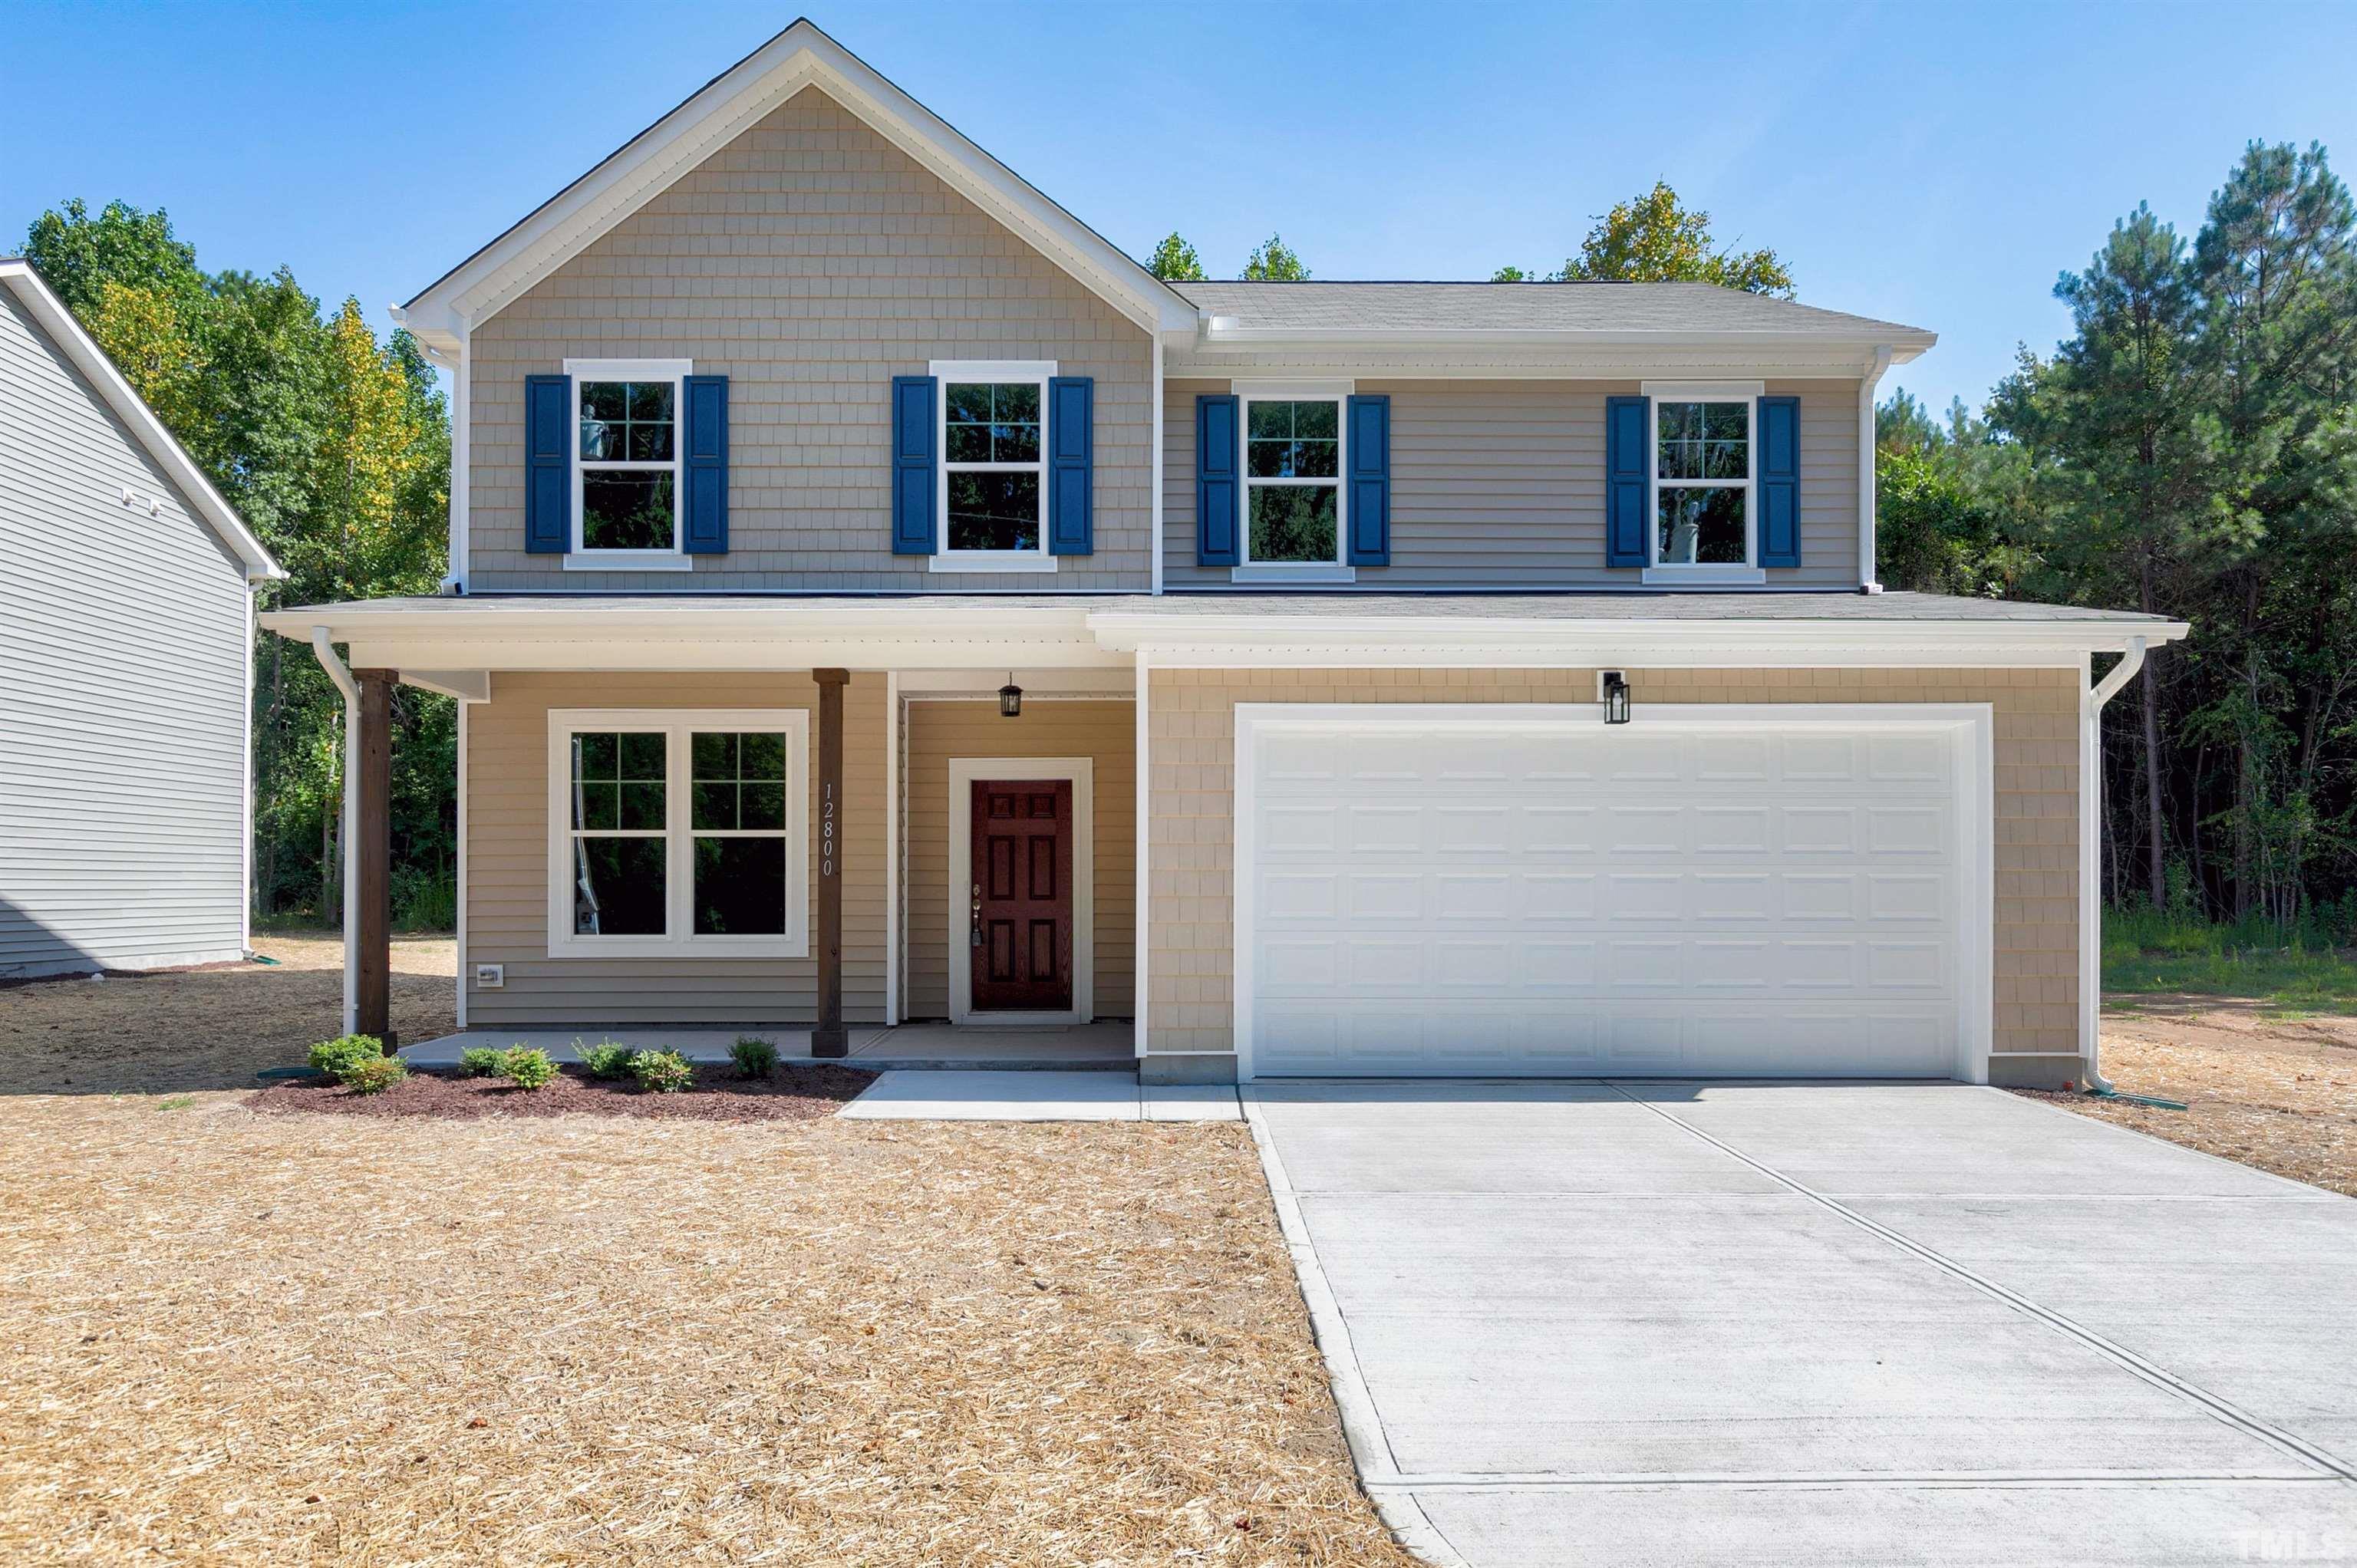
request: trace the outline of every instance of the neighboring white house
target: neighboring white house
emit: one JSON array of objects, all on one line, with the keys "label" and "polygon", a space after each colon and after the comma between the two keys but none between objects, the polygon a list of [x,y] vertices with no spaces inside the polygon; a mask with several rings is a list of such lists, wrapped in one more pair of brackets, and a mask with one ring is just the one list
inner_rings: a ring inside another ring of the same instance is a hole
[{"label": "neighboring white house", "polygon": [[238,960],[248,938],[252,590],[284,574],[156,417],[25,261],[0,258],[0,979]]}]

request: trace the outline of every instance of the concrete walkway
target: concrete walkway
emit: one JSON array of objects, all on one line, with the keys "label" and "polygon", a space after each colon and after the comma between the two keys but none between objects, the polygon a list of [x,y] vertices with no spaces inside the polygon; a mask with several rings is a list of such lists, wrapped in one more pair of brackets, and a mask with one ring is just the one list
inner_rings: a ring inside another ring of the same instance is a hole
[{"label": "concrete walkway", "polygon": [[1049,1121],[1186,1122],[1242,1120],[1236,1089],[1219,1085],[1182,1086],[1142,1084],[1131,1076],[1092,1071],[888,1070],[838,1114],[850,1119],[945,1121]]},{"label": "concrete walkway", "polygon": [[1354,1082],[1263,1084],[1244,1090],[1364,1481],[1404,1536],[1430,1560],[1490,1568],[2044,1563],[2126,1564],[2357,1560],[2357,1203],[1988,1089],[1957,1086]]}]

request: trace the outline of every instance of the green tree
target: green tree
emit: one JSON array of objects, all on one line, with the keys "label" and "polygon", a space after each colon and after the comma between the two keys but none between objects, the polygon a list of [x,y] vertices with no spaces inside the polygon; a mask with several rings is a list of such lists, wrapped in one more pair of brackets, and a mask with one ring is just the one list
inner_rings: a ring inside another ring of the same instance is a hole
[{"label": "green tree", "polygon": [[1311,275],[1297,253],[1285,244],[1280,236],[1274,235],[1253,252],[1240,275],[1244,281],[1306,281]]},{"label": "green tree", "polygon": [[[27,255],[288,571],[289,580],[262,590],[269,604],[431,591],[443,567],[448,460],[447,415],[434,374],[405,333],[381,346],[352,301],[329,319],[288,273],[204,274],[164,213],[112,202],[95,215],[78,200],[37,218],[27,235]],[[307,899],[322,918],[337,914],[341,700],[307,652],[267,635],[255,646],[255,903],[263,915]],[[454,718],[449,700],[404,689],[396,697],[394,810],[395,880],[417,908],[434,904],[427,886],[446,882],[452,858]]]},{"label": "green tree", "polygon": [[1508,264],[1495,270],[1489,281],[1495,283],[1519,283],[1535,281],[1532,275],[1517,265]]},{"label": "green tree", "polygon": [[[2195,354],[2199,306],[2186,248],[2175,231],[2143,205],[2118,224],[2083,273],[2063,274],[2054,292],[2071,309],[2075,331],[2050,363],[2029,372],[2007,395],[2008,425],[2040,455],[2038,469],[2049,522],[2044,543],[2049,560],[2072,578],[2079,591],[2155,613],[2177,600],[2176,585],[2213,516],[2216,446]],[[2163,743],[2158,663],[2148,660],[2140,676],[2146,890],[2157,908],[2167,901]]]},{"label": "green tree", "polygon": [[1174,231],[1161,241],[1146,263],[1147,269],[1157,278],[1166,282],[1183,281],[1204,281],[1206,276],[1195,248]]},{"label": "green tree", "polygon": [[1791,298],[1794,286],[1790,271],[1772,250],[1716,249],[1708,212],[1685,208],[1667,182],[1659,180],[1650,192],[1614,206],[1588,232],[1577,255],[1568,258],[1554,277],[1559,281],[1701,282],[1758,294]]}]

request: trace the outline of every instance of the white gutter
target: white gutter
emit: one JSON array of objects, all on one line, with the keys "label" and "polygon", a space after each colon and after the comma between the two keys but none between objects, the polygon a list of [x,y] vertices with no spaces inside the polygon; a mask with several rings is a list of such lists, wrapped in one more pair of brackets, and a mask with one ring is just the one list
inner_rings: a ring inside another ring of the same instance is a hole
[{"label": "white gutter", "polygon": [[350,671],[334,650],[329,627],[314,626],[310,639],[317,659],[343,695],[345,714],[343,781],[339,834],[339,852],[343,868],[342,919],[344,939],[343,1019],[341,1033],[349,1035],[357,1030],[357,985],[359,956],[355,918],[358,890],[358,865],[352,843],[355,789],[358,770],[358,736],[360,714],[360,691]]},{"label": "white gutter", "polygon": [[2100,1072],[2101,938],[2102,908],[2098,844],[2101,817],[2100,717],[2103,708],[2139,671],[2147,657],[2147,639],[2132,638],[2119,660],[2101,681],[2084,693],[2081,725],[2079,854],[2080,906],[2080,1028],[2086,1089],[2109,1091],[2114,1087]]},{"label": "white gutter", "polygon": [[1861,381],[1859,392],[1858,462],[1858,579],[1863,592],[1878,593],[1882,591],[1878,576],[1877,533],[1878,505],[1876,387],[1893,361],[1893,351],[1889,346],[1877,348],[1872,363]]}]

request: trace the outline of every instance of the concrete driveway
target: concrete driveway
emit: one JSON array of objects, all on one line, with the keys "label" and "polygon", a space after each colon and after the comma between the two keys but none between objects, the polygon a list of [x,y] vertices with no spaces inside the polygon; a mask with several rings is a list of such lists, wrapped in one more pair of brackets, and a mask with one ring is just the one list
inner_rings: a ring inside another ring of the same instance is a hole
[{"label": "concrete driveway", "polygon": [[1427,1556],[1489,1568],[1572,1564],[2205,1563],[2357,1561],[2357,1203],[1986,1088],[1950,1085],[1394,1082],[1260,1083],[1246,1093],[1368,1487]]}]

